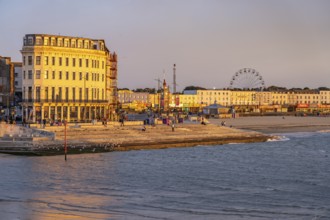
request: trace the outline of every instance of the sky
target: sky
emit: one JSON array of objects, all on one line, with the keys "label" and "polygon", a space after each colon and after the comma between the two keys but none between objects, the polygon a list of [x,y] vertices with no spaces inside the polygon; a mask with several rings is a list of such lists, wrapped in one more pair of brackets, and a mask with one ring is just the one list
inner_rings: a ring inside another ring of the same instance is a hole
[{"label": "sky", "polygon": [[9,56],[14,61],[22,61],[20,51],[25,34],[56,34],[106,40],[107,48],[118,54],[118,87],[131,89],[151,87],[157,88],[157,78],[164,79],[173,87],[173,64],[176,64],[177,91],[181,91],[187,86],[193,85],[208,88],[226,88],[237,71],[243,68],[252,68],[258,71],[265,81],[266,86],[301,87],[317,88],[323,86],[330,87],[330,1],[326,0],[116,0],[0,0],[0,18],[1,22],[0,41],[0,56]]}]

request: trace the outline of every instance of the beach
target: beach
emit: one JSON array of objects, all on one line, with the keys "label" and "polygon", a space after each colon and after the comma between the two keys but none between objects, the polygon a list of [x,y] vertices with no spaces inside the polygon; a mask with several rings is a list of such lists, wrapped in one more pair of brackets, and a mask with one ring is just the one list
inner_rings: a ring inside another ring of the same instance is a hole
[{"label": "beach", "polygon": [[[25,138],[26,130],[18,132],[19,135],[7,135],[0,140],[0,152],[27,155],[52,155],[63,154],[64,143],[66,143],[68,150],[68,154],[87,153],[152,149],[158,149],[182,147],[189,147],[205,145],[219,145],[231,143],[239,143],[264,142],[268,140],[277,138],[276,134],[281,133],[306,132],[330,132],[330,117],[276,117],[268,116],[266,117],[244,117],[232,119],[208,119],[209,124],[203,125],[198,122],[186,122],[175,125],[173,130],[171,126],[162,124],[154,126],[132,123],[130,126],[128,121],[124,127],[117,123],[106,126],[99,124],[83,124],[79,125],[69,124],[65,132],[65,126],[47,126],[43,129],[39,128],[29,129],[32,130],[30,136]],[[22,129],[19,125],[13,128]],[[225,121],[225,126],[220,125]],[[9,125],[1,125],[5,127]],[[141,130],[145,127],[145,131]]]},{"label": "beach", "polygon": [[308,116],[310,117],[280,116],[259,116],[255,117],[245,117],[226,119],[208,119],[211,123],[220,125],[221,121],[225,121],[227,126],[231,126],[239,129],[256,131],[261,132],[267,134],[282,133],[305,132],[330,132],[330,117],[316,117]]}]

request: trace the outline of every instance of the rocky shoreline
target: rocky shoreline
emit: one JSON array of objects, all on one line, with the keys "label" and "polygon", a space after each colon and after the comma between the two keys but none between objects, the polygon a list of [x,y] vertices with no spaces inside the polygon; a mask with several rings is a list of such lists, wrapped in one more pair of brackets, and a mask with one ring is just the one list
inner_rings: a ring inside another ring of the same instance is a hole
[{"label": "rocky shoreline", "polygon": [[[92,153],[120,151],[173,148],[178,147],[191,147],[201,145],[219,145],[233,143],[264,142],[271,138],[271,136],[256,132],[248,131],[210,124],[206,125],[195,124],[177,124],[173,132],[171,127],[166,125],[147,126],[146,131],[142,131],[141,126],[128,126],[122,127],[114,125],[107,127],[101,125],[69,126],[67,130],[66,135],[68,150],[68,154]],[[48,139],[44,137],[25,137],[30,140],[25,141],[23,137],[18,140],[10,136],[0,141],[0,153],[40,156],[47,155],[64,155],[64,144],[65,134],[63,125],[58,127],[48,127],[44,129],[34,129],[37,131],[42,131],[43,133],[50,134]]]}]

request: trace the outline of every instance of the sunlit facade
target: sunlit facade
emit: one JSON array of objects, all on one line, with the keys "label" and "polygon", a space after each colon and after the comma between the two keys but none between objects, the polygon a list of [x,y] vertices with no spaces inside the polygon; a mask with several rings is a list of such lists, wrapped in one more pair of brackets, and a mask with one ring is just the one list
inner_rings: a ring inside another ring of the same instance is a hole
[{"label": "sunlit facade", "polygon": [[34,34],[29,34],[24,37],[22,51],[21,49],[23,63],[22,67],[23,75],[23,81],[22,85],[23,93],[23,111],[25,119],[34,122],[45,119],[58,120],[65,120],[72,122],[86,121],[106,117],[110,119],[114,117],[117,100],[117,55],[109,51],[106,46],[104,40],[99,40],[84,38],[54,35]]}]

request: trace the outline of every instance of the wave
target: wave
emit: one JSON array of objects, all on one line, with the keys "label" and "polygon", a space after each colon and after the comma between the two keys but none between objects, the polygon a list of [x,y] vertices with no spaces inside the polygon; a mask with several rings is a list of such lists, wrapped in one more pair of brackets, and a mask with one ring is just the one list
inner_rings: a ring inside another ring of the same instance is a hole
[{"label": "wave", "polygon": [[267,142],[271,142],[284,141],[288,141],[291,139],[285,136],[274,136],[272,137],[268,139],[267,138]]}]

